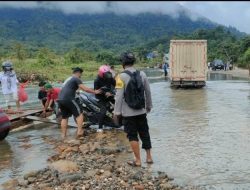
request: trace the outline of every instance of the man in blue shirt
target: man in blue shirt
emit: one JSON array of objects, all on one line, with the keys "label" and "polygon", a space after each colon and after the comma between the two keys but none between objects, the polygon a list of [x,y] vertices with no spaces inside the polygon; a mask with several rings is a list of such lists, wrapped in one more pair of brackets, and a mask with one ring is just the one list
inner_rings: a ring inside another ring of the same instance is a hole
[{"label": "man in blue shirt", "polygon": [[167,78],[168,72],[167,70],[168,66],[166,62],[163,64],[163,67],[165,79]]}]

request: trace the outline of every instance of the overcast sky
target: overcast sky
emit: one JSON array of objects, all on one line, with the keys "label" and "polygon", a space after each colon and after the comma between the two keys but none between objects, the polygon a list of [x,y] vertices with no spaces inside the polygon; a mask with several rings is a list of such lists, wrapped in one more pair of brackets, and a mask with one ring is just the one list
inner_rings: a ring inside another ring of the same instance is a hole
[{"label": "overcast sky", "polygon": [[199,14],[206,17],[212,21],[221,24],[228,26],[230,25],[235,27],[241,31],[245,32],[250,34],[250,2],[244,1],[225,2],[213,1],[209,1],[205,2],[201,1],[185,2],[186,1],[165,2],[163,1],[159,2],[155,1],[147,2],[133,2],[129,1],[125,2],[104,2],[99,1],[93,2],[75,2],[71,1],[67,2],[48,2],[44,1],[36,2],[16,2],[12,1],[8,2],[0,1],[0,7],[9,6],[7,7],[23,8],[21,7],[30,8],[44,7],[52,9],[59,9],[68,14],[75,13],[102,13],[107,11],[112,12],[119,14],[135,14],[145,12],[168,14],[174,17],[178,17],[178,11],[182,10],[184,7],[191,11],[189,14],[191,19],[195,20]]},{"label": "overcast sky", "polygon": [[227,26],[231,25],[242,31],[247,33],[250,34],[250,2],[246,1],[209,1],[205,2],[197,1],[189,2],[185,1],[187,2],[178,2],[185,7],[189,8],[189,9],[198,13],[220,24],[223,24]]}]

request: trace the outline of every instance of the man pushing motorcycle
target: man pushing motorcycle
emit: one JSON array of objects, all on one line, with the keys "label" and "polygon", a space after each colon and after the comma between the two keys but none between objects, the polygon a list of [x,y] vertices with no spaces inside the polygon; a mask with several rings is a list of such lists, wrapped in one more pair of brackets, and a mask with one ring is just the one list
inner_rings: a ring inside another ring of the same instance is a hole
[{"label": "man pushing motorcycle", "polygon": [[73,69],[73,74],[71,78],[67,81],[61,90],[61,91],[58,98],[58,103],[61,113],[62,117],[61,126],[62,134],[62,138],[65,138],[67,134],[68,118],[72,116],[72,115],[77,119],[75,119],[77,126],[77,137],[83,136],[84,131],[82,127],[84,119],[83,112],[82,114],[81,108],[78,104],[75,98],[77,89],[80,89],[89,93],[96,94],[100,94],[102,90],[94,90],[85,86],[80,79],[82,75],[83,71],[81,68],[78,67]]}]

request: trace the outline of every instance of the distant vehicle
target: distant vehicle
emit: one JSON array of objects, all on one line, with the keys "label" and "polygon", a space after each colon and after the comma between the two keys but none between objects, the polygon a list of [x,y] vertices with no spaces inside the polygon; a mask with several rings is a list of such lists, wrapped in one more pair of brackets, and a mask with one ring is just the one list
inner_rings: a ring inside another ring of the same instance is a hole
[{"label": "distant vehicle", "polygon": [[214,60],[211,64],[211,66],[212,70],[216,71],[217,69],[222,70],[224,70],[224,64],[222,60],[218,59]]},{"label": "distant vehicle", "polygon": [[206,85],[207,71],[208,67],[207,66],[207,40],[171,40],[170,42],[169,65],[170,69],[169,71],[169,75],[171,83],[171,87],[195,87],[200,88]]}]

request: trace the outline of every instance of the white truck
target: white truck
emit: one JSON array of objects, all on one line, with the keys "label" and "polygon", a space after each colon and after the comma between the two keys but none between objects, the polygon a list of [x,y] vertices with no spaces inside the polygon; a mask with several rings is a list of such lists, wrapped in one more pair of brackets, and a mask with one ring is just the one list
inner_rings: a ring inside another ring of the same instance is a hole
[{"label": "white truck", "polygon": [[206,85],[207,73],[207,40],[170,40],[170,48],[169,61],[170,71],[169,75],[171,83],[171,87],[189,87],[187,86],[196,87],[202,87]]}]

